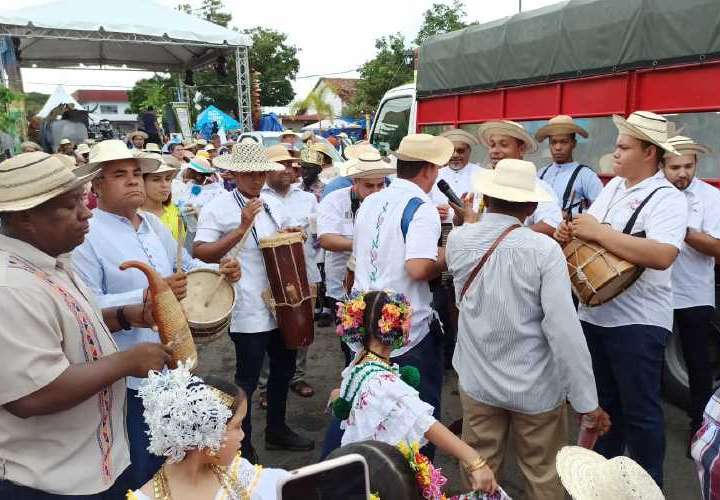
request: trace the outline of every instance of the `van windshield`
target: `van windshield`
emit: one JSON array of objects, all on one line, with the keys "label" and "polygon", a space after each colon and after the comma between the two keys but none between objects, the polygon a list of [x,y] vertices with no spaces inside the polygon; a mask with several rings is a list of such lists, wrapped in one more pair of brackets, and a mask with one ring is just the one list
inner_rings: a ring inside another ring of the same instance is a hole
[{"label": "van windshield", "polygon": [[376,124],[372,134],[371,143],[384,154],[397,149],[403,137],[407,135],[408,131],[411,109],[413,100],[412,96],[404,96],[390,99],[383,103],[377,115]]}]

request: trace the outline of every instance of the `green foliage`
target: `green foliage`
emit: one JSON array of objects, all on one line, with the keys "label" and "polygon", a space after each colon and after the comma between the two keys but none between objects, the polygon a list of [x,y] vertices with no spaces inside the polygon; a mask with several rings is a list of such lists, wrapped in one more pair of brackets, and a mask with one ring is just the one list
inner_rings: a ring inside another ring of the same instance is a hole
[{"label": "green foliage", "polygon": [[148,106],[152,106],[156,110],[162,110],[165,105],[174,100],[173,79],[160,76],[155,74],[152,78],[139,80],[132,89],[128,91],[129,102],[130,104],[129,113],[139,113],[145,110]]},{"label": "green foliage", "polygon": [[32,117],[36,115],[42,108],[44,104],[51,95],[37,92],[28,92],[24,94],[26,114],[28,117]]},{"label": "green foliage", "polygon": [[0,132],[5,132],[13,134],[17,133],[16,127],[18,126],[20,113],[17,109],[13,110],[11,104],[19,101],[23,98],[23,94],[12,91],[6,87],[0,85]]},{"label": "green foliage", "polygon": [[468,26],[464,21],[466,14],[464,2],[460,0],[453,0],[452,5],[440,3],[434,3],[431,8],[425,11],[423,15],[423,23],[414,42],[415,45],[420,45],[426,40],[432,36],[462,29]]},{"label": "green foliage", "polygon": [[312,91],[305,99],[296,102],[291,105],[290,112],[295,115],[307,113],[309,109],[314,109],[319,116],[321,120],[333,118],[333,111],[331,105],[326,100],[329,89],[325,86],[321,86]]},{"label": "green foliage", "polygon": [[251,36],[253,44],[249,52],[250,65],[253,70],[260,72],[260,90],[261,104],[265,106],[284,106],[291,102],[295,95],[290,81],[295,78],[299,69],[299,61],[297,57],[297,47],[287,44],[287,34],[275,30],[259,27],[243,30],[247,34]]}]

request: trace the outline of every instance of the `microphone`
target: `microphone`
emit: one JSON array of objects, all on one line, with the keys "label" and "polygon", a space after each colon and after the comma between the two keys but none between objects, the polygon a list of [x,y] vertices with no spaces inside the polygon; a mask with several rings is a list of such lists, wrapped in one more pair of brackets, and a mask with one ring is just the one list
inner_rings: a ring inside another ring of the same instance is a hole
[{"label": "microphone", "polygon": [[465,206],[463,202],[456,194],[445,180],[442,179],[437,182],[437,186],[442,193],[448,198],[450,202],[461,207]]}]

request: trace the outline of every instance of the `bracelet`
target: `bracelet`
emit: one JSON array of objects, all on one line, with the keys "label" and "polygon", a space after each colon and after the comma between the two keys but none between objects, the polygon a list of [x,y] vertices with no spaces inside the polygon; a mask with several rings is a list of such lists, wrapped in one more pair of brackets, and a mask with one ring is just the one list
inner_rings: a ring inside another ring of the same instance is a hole
[{"label": "bracelet", "polygon": [[124,311],[124,306],[122,306],[117,308],[116,313],[116,318],[120,326],[124,330],[131,330],[132,326],[125,316]]},{"label": "bracelet", "polygon": [[466,473],[470,474],[486,466],[488,462],[483,458],[479,456],[471,462],[464,465]]}]

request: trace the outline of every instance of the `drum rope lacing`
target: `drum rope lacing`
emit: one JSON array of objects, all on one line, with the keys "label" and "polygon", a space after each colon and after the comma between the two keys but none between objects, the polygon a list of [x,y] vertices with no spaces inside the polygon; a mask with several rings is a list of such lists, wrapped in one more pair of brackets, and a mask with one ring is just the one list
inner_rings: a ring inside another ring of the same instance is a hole
[{"label": "drum rope lacing", "polygon": [[[567,265],[572,268],[579,282],[591,290],[595,294],[599,290],[595,288],[592,283],[583,270],[586,266],[590,264],[598,258],[602,258],[608,268],[612,270],[614,274],[613,278],[620,277],[622,274],[615,265],[608,261],[605,255],[607,251],[604,249],[597,250],[583,262],[577,265],[572,264],[568,258]],[[577,248],[573,250],[573,254],[575,257],[575,263],[579,260],[578,250]]]}]

